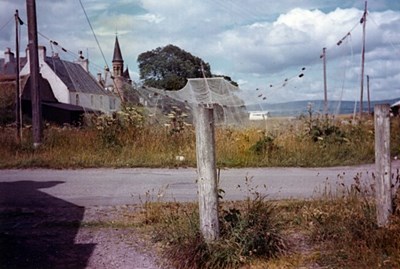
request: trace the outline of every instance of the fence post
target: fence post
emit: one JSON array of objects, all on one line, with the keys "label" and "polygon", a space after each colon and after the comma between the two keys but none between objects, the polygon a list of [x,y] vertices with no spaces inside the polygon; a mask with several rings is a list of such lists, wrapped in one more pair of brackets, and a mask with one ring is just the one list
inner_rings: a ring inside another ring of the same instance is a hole
[{"label": "fence post", "polygon": [[375,105],[374,112],[375,134],[375,153],[376,175],[376,197],[377,219],[378,226],[382,227],[387,225],[390,214],[393,212],[392,196],[391,185],[392,187],[391,178],[391,169],[390,146],[390,106],[387,104],[382,104],[380,105]]},{"label": "fence post", "polygon": [[217,181],[215,147],[215,141],[214,118],[213,108],[198,105],[196,113],[196,149],[197,159],[198,181],[199,210],[200,220],[200,228],[204,238],[208,242],[218,239],[219,235],[218,204]]}]

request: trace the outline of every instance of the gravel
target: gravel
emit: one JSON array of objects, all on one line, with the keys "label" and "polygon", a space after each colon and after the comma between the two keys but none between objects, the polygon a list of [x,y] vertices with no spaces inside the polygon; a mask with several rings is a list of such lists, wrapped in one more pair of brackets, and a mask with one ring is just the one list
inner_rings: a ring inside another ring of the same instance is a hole
[{"label": "gravel", "polygon": [[156,249],[144,235],[140,233],[134,225],[128,225],[128,221],[132,219],[137,208],[124,206],[92,207],[83,208],[79,207],[12,207],[2,205],[0,209],[0,260],[1,268],[87,268],[100,269],[119,268],[140,269],[144,268],[153,269],[166,268],[157,254]]}]

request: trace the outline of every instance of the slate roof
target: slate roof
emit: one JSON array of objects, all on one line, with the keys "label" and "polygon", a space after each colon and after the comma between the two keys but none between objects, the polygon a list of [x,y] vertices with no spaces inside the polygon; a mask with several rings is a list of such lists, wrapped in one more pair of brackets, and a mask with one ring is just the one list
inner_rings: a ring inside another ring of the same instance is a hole
[{"label": "slate roof", "polygon": [[[16,62],[11,62],[5,63],[5,59],[4,58],[0,58],[0,74],[7,75],[12,75],[16,73],[15,70]],[[27,62],[27,58],[25,57],[20,57],[20,70]]]},{"label": "slate roof", "polygon": [[100,86],[96,80],[90,73],[86,72],[80,64],[66,61],[62,60],[58,57],[46,57],[45,61],[49,66],[55,73],[63,82],[67,87],[69,91],[74,92],[80,92],[94,94],[108,95],[111,94],[106,91]]},{"label": "slate roof", "polygon": [[130,77],[128,66],[123,73],[123,77],[128,80],[132,79]]}]

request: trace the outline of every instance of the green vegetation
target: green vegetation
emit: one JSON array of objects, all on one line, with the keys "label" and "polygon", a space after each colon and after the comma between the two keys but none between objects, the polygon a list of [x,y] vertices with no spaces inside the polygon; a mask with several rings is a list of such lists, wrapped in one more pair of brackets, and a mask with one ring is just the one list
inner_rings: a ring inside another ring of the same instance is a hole
[{"label": "green vegetation", "polygon": [[[252,187],[248,179],[244,184],[252,195],[244,201],[231,202],[223,201],[220,206],[221,239],[208,245],[202,238],[199,228],[198,205],[190,203],[162,203],[163,191],[156,194],[148,192],[143,199],[141,211],[124,212],[122,219],[102,222],[84,223],[85,227],[114,227],[118,228],[135,227],[148,235],[159,245],[162,255],[177,268],[364,268],[400,268],[400,196],[395,197],[395,212],[391,217],[389,227],[379,228],[376,223],[375,208],[373,200],[374,189],[370,186],[361,186],[357,176],[351,187],[340,186],[336,190],[325,189],[322,198],[304,201],[269,201]],[[46,125],[43,145],[35,151],[32,147],[30,126],[25,126],[22,144],[16,144],[15,129],[8,126],[0,126],[0,168],[49,167],[54,168],[117,167],[160,167],[195,166],[195,135],[193,127],[179,119],[171,122],[151,123],[143,108],[128,108],[111,116],[88,117],[83,126],[78,127]],[[217,159],[219,167],[278,166],[329,166],[372,162],[374,158],[374,132],[372,119],[367,119],[361,124],[353,124],[327,117],[320,118],[310,115],[297,119],[270,119],[266,128],[254,126],[240,129],[218,127],[216,131]],[[398,155],[400,148],[400,120],[393,118],[391,124],[391,136],[392,156]],[[176,156],[184,156],[184,160],[177,160]]]},{"label": "green vegetation", "polygon": [[194,204],[187,204],[171,203],[167,204],[157,203],[146,203],[144,207],[146,214],[146,223],[152,226],[152,234],[154,242],[160,242],[163,246],[163,256],[173,264],[174,268],[237,268],[242,265],[248,263],[253,259],[261,258],[262,259],[275,258],[286,252],[286,245],[281,232],[280,224],[277,218],[276,209],[274,205],[266,200],[259,193],[255,193],[253,197],[242,203],[224,203],[220,209],[220,216],[221,232],[220,239],[211,243],[206,243],[202,237],[199,227],[198,207]]},{"label": "green vegetation", "polygon": [[150,51],[144,52],[139,55],[137,60],[139,64],[140,78],[144,80],[144,85],[167,90],[177,90],[182,88],[187,84],[187,79],[192,78],[215,77],[222,77],[232,83],[233,85],[238,86],[236,82],[232,81],[231,77],[224,75],[216,75],[212,74],[210,65],[202,60],[201,58],[194,56],[190,53],[174,45],[169,44],[169,45],[163,47],[159,47]]},{"label": "green vegetation", "polygon": [[[400,268],[400,214],[398,210],[391,217],[389,227],[379,228],[376,223],[375,208],[373,198],[374,187],[361,185],[357,177],[349,188],[339,184],[336,190],[330,190],[328,186],[318,199],[304,201],[296,200],[273,201],[264,199],[247,178],[245,184],[252,194],[244,201],[222,202],[220,206],[221,239],[208,245],[200,236],[197,205],[192,203],[163,203],[158,193],[156,199],[152,199],[155,195],[148,192],[140,214],[136,214],[134,218],[136,224],[149,234],[155,243],[159,243],[161,254],[176,268],[336,268]],[[399,200],[397,195],[396,209],[400,207]]]},{"label": "green vegetation", "polygon": [[[0,127],[0,156],[0,168],[15,167],[19,168],[34,167],[67,168],[106,167],[159,167],[196,166],[195,147],[195,134],[193,126],[180,120],[153,124],[142,108],[128,108],[111,116],[88,117],[83,126],[77,127],[66,126],[62,127],[46,124],[43,146],[37,150],[32,150],[31,131],[29,126],[24,127],[22,144],[16,144],[15,129],[6,126]],[[298,119],[269,119],[267,128],[252,126],[246,128],[216,127],[217,166],[222,167],[253,167],[286,166],[314,167],[323,166],[346,165],[374,162],[374,132],[372,119],[367,119],[361,124],[343,124],[341,120],[330,118],[316,118],[312,116]],[[392,121],[392,139],[391,143],[393,156],[399,154],[400,146],[400,139],[398,135],[400,128],[400,122],[395,117]],[[176,156],[184,156],[184,160],[177,160]]]}]

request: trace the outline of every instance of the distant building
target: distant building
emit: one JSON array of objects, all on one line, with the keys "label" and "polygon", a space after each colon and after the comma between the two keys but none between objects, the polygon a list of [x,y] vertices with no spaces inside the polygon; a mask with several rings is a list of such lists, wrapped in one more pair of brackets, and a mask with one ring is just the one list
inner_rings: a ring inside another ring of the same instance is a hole
[{"label": "distant building", "polygon": [[395,103],[391,105],[391,110],[393,115],[398,116],[400,115],[400,101],[399,101],[395,102]]},{"label": "distant building", "polygon": [[249,120],[264,120],[268,119],[269,115],[269,112],[267,111],[249,111]]},{"label": "distant building", "polygon": [[[121,102],[119,97],[112,93],[104,89],[88,71],[88,67],[89,63],[87,59],[82,59],[80,58],[73,62],[66,61],[61,59],[58,54],[47,56],[45,47],[39,45],[39,60],[40,72],[43,78],[47,80],[52,90],[55,97],[59,103],[79,106],[85,109],[100,111],[104,113],[109,113],[120,110]],[[30,74],[29,56],[28,59],[21,71],[21,76]]]},{"label": "distant building", "polygon": [[111,71],[106,68],[103,78],[101,73],[97,73],[97,78],[98,82],[102,85],[104,89],[108,90],[121,97],[123,101],[132,103],[136,104],[140,101],[137,96],[137,93],[134,89],[132,80],[130,77],[128,66],[124,70],[124,60],[122,55],[118,37],[116,36],[115,40],[113,56],[112,61],[112,71],[111,75],[109,75]]},{"label": "distant building", "polygon": [[[57,53],[51,56],[47,56],[45,47],[39,46],[39,62],[41,78],[40,81],[43,118],[50,121],[60,123],[71,123],[78,122],[84,113],[91,112],[97,112],[110,113],[120,110],[121,104],[121,100],[118,95],[104,89],[92,75],[88,71],[89,61],[81,56],[74,62],[62,60]],[[11,91],[15,90],[16,72],[16,59],[11,49],[7,48],[4,53],[4,58],[0,58],[0,90]],[[21,96],[23,108],[23,113],[27,115],[31,114],[30,94],[31,92],[29,80],[30,74],[29,56],[27,51],[26,57],[20,57],[20,74]]]},{"label": "distant building", "polygon": [[[4,58],[0,58],[0,75],[16,75],[16,66],[17,64],[16,59],[13,52],[12,52],[10,48],[6,48],[5,52],[4,53]],[[21,57],[20,60],[20,66],[24,66],[26,64],[27,58],[25,57]]]}]

